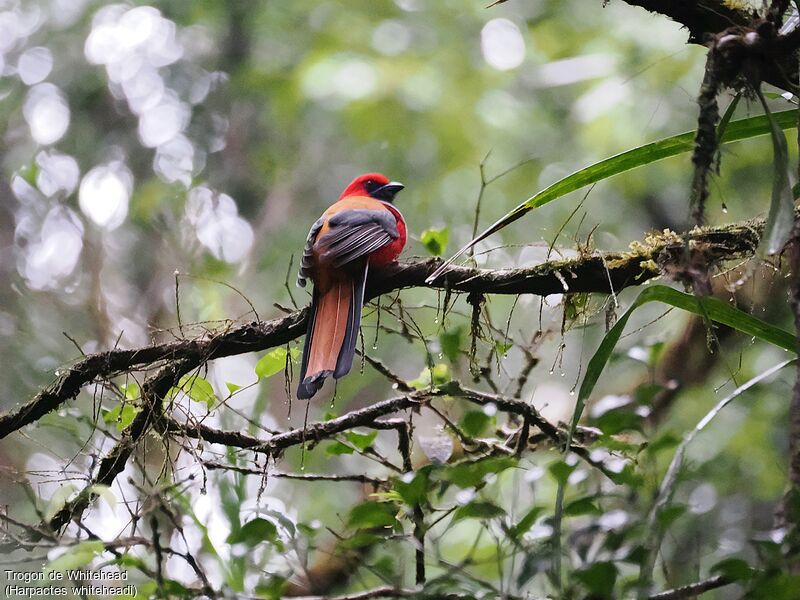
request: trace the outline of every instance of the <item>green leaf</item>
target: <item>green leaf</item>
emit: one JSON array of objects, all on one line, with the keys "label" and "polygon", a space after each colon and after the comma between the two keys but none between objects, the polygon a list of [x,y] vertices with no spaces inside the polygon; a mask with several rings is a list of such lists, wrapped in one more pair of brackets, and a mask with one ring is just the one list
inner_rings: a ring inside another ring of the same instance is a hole
[{"label": "green leaf", "polygon": [[194,401],[206,404],[209,410],[215,406],[217,399],[213,388],[209,382],[204,378],[194,374],[186,374],[180,380],[177,389],[182,391]]},{"label": "green leaf", "polygon": [[111,563],[125,568],[125,570],[139,569],[146,570],[148,567],[146,562],[142,559],[131,554],[127,553],[119,556],[110,561]]},{"label": "green leaf", "polygon": [[356,451],[353,448],[341,442],[337,441],[333,441],[325,446],[325,452],[326,456],[332,456],[347,455],[352,454]]},{"label": "green leaf", "polygon": [[377,431],[373,431],[366,433],[361,433],[354,431],[349,431],[345,433],[346,439],[359,450],[363,451],[370,447],[377,435]]},{"label": "green leaf", "polygon": [[550,549],[544,546],[540,546],[532,551],[525,552],[523,562],[516,580],[517,586],[522,589],[527,582],[539,573],[547,572],[552,562],[551,557]]},{"label": "green leaf", "polygon": [[[634,398],[637,404],[641,406],[650,406],[654,398],[659,394],[664,391],[665,386],[654,383],[645,383],[636,387],[634,394]],[[653,362],[651,366],[656,365]]]},{"label": "green leaf", "polygon": [[461,345],[465,328],[461,326],[456,327],[456,328],[440,333],[439,338],[441,349],[444,355],[453,363],[457,362],[459,358]]},{"label": "green leaf", "polygon": [[414,473],[410,481],[406,482],[403,478],[396,479],[393,485],[394,489],[406,504],[413,506],[419,503],[426,498],[428,486],[428,476],[429,468],[426,467]]},{"label": "green leaf", "polygon": [[299,533],[309,539],[316,536],[319,532],[319,528],[313,527],[310,525],[302,522],[298,522],[296,526]]},{"label": "green leaf", "polygon": [[640,431],[643,423],[643,418],[634,411],[629,406],[618,409],[607,411],[595,420],[595,424],[605,435],[614,435],[624,431]]},{"label": "green leaf", "polygon": [[379,576],[384,580],[393,580],[397,581],[402,579],[402,576],[398,567],[396,557],[391,555],[387,555],[379,558],[373,562],[372,561],[371,568],[375,574]]},{"label": "green leaf", "polygon": [[490,474],[495,474],[517,465],[517,460],[510,457],[500,457],[496,458],[490,458],[476,462],[462,463],[446,468],[443,472],[442,478],[449,481],[462,488],[466,488],[475,487],[482,483],[485,477]]},{"label": "green leaf", "polygon": [[358,531],[353,535],[341,541],[336,546],[343,549],[355,549],[365,547],[370,547],[384,542],[385,538],[378,534],[366,531]]},{"label": "green leaf", "polygon": [[792,575],[787,573],[777,572],[770,572],[758,577],[751,585],[747,592],[746,597],[750,600],[797,600],[797,590],[800,589],[800,575]]},{"label": "green leaf", "polygon": [[634,487],[639,487],[643,485],[644,481],[643,477],[635,471],[635,466],[631,463],[626,463],[621,471],[617,473],[611,472],[608,473],[609,478],[617,484],[620,485],[628,485]]},{"label": "green leaf", "polygon": [[477,501],[465,505],[458,508],[455,512],[453,518],[453,522],[468,518],[489,519],[500,517],[506,514],[505,510],[491,502]]},{"label": "green leaf", "polygon": [[351,527],[356,528],[391,527],[395,526],[397,523],[395,515],[397,510],[392,504],[380,502],[370,501],[357,505],[352,509],[349,516],[348,523]]},{"label": "green leaf", "polygon": [[497,340],[495,342],[495,349],[497,356],[501,358],[505,357],[507,353],[514,345],[512,342],[504,342]]},{"label": "green leaf", "polygon": [[719,562],[710,568],[710,573],[721,575],[733,581],[746,581],[752,578],[754,574],[754,570],[745,560],[734,558],[730,558]]},{"label": "green leaf", "polygon": [[263,511],[263,514],[274,518],[281,527],[287,532],[290,537],[294,537],[296,533],[296,526],[294,522],[282,512],[275,510],[268,509]]},{"label": "green leaf", "polygon": [[611,598],[614,591],[614,587],[618,573],[617,568],[612,562],[597,562],[586,568],[574,572],[574,576],[588,589],[593,598]]},{"label": "green leaf", "polygon": [[134,383],[126,384],[121,387],[121,388],[124,395],[127,400],[137,400],[140,396],[140,389],[138,384]]},{"label": "green leaf", "polygon": [[478,437],[483,433],[493,418],[489,416],[482,411],[469,411],[464,414],[459,423],[459,426],[466,435],[470,437]]},{"label": "green leaf", "polygon": [[429,228],[423,232],[420,239],[422,244],[431,255],[436,256],[440,256],[445,252],[449,239],[449,229],[445,227],[443,228]]},{"label": "green leaf", "polygon": [[272,521],[262,518],[255,518],[244,525],[237,531],[230,534],[226,540],[228,544],[235,544],[242,543],[250,547],[253,547],[262,542],[267,542],[281,548],[283,545],[279,539],[277,527]]},{"label": "green leaf", "polygon": [[435,387],[448,383],[451,379],[448,365],[444,363],[438,363],[431,369],[427,367],[422,370],[419,377],[415,380],[409,381],[409,385],[417,389],[429,389],[432,385]]},{"label": "green leaf", "polygon": [[725,137],[725,133],[735,111],[742,96],[742,93],[737,93],[731,101],[717,126],[717,140],[720,144]]},{"label": "green leaf", "polygon": [[127,428],[133,421],[136,415],[140,412],[140,408],[135,406],[129,402],[118,405],[108,411],[103,416],[104,423],[111,424],[115,423],[118,431],[121,431]]},{"label": "green leaf", "polygon": [[242,386],[229,382],[225,382],[225,384],[230,394],[233,394],[239,390]]},{"label": "green leaf", "polygon": [[548,469],[551,474],[558,483],[565,484],[570,474],[576,469],[577,465],[567,465],[564,461],[560,460],[549,465]]},{"label": "green leaf", "polygon": [[680,445],[681,439],[675,432],[667,431],[652,439],[647,445],[645,449],[646,453],[651,456],[655,456],[665,450],[670,450]]},{"label": "green leaf", "polygon": [[666,506],[658,512],[657,517],[658,522],[662,529],[666,529],[686,512],[687,507],[684,505],[673,504],[675,505]]},{"label": "green leaf", "polygon": [[77,487],[72,484],[62,484],[53,492],[49,500],[46,508],[44,512],[45,520],[49,521],[66,505],[69,498],[77,491]]},{"label": "green leaf", "polygon": [[[265,354],[257,363],[255,367],[255,372],[259,378],[267,378],[271,377],[285,369],[287,356],[287,352],[285,347],[277,347]],[[290,355],[293,362],[295,362],[299,356],[299,349],[293,346],[290,351]]]},{"label": "green leaf", "polygon": [[288,586],[288,580],[284,577],[272,574],[267,577],[255,586],[255,593],[270,600],[279,600],[285,597],[285,593]]},{"label": "green leaf", "polygon": [[517,524],[512,527],[509,533],[512,538],[517,539],[530,529],[544,509],[540,506],[534,506],[521,518]]},{"label": "green leaf", "polygon": [[587,496],[575,500],[571,502],[564,507],[564,515],[577,516],[589,514],[593,514],[596,515],[602,512],[596,504],[596,496]]},{"label": "green leaf", "polygon": [[773,147],[773,180],[771,202],[760,250],[769,254],[774,254],[781,251],[789,239],[794,226],[794,199],[789,178],[788,148],[785,135],[771,112],[765,99],[759,89],[757,91],[769,123]]},{"label": "green leaf", "polygon": [[87,488],[86,493],[90,495],[96,495],[103,499],[111,510],[115,512],[117,505],[117,499],[110,487],[107,485],[97,483],[92,485]]},{"label": "green leaf", "polygon": [[82,567],[90,563],[93,559],[104,551],[104,545],[102,541],[96,540],[92,541],[84,541],[70,548],[63,554],[48,563],[46,571],[63,571]]},{"label": "green leaf", "polygon": [[[627,171],[674,156],[691,151],[694,144],[695,131],[689,131],[637,147],[603,160],[573,173],[552,184],[525,201],[501,218],[471,241],[440,266],[428,279],[433,280],[444,271],[448,265],[476,244],[522,217],[531,211],[547,204],[569,193]],[[766,114],[730,122],[725,129],[720,143],[730,143],[772,133],[772,124]],[[797,109],[790,109],[772,114],[772,120],[777,128],[781,130],[795,128],[797,119]]]},{"label": "green leaf", "polygon": [[632,313],[639,307],[650,302],[659,301],[728,326],[740,332],[760,339],[795,353],[795,344],[793,334],[774,326],[732,306],[723,300],[712,297],[696,297],[662,285],[654,285],[642,291],[630,307],[607,333],[587,365],[586,373],[580,387],[568,438],[570,442],[582,414],[585,404],[612,355],[615,347]]},{"label": "green leaf", "polygon": [[135,598],[152,598],[156,597],[165,598],[188,598],[192,597],[192,592],[179,582],[171,579],[164,579],[163,583],[159,586],[158,582],[152,581],[148,581],[138,586],[138,592]]}]

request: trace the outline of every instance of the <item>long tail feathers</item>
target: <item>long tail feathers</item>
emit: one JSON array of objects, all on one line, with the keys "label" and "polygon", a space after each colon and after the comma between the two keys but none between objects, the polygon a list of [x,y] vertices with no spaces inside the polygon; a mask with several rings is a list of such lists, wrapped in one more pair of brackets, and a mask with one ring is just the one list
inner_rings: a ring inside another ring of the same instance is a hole
[{"label": "long tail feathers", "polygon": [[311,304],[297,395],[299,399],[310,399],[322,386],[326,378],[332,374],[336,380],[348,373],[351,368],[358,338],[367,272],[366,261],[354,276],[340,279],[315,288]]},{"label": "long tail feathers", "polygon": [[334,377],[337,379],[342,377],[350,371],[354,358],[356,344],[358,339],[364,298],[365,284],[368,271],[368,266],[365,261],[363,269],[352,282],[352,292],[346,327],[345,337],[338,355]]}]

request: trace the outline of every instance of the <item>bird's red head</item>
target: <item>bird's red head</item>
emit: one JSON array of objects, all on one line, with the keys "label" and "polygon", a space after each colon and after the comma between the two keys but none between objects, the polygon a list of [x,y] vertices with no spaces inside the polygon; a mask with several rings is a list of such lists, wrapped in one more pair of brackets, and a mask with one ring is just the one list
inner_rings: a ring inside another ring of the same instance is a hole
[{"label": "bird's red head", "polygon": [[387,177],[379,173],[368,173],[355,178],[345,189],[340,196],[338,200],[353,196],[369,196],[378,200],[389,202],[393,202],[395,195],[404,188],[403,184],[394,181],[390,181]]}]

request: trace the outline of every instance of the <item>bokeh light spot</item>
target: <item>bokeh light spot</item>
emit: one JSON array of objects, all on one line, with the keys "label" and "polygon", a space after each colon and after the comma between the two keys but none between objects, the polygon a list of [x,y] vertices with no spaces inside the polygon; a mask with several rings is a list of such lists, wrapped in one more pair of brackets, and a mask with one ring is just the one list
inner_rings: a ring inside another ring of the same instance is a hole
[{"label": "bokeh light spot", "polygon": [[22,248],[18,255],[17,269],[30,289],[43,290],[58,288],[64,279],[72,273],[76,266],[83,246],[83,227],[80,220],[74,212],[62,206],[55,206],[49,210],[40,224],[34,222],[35,218],[32,214],[25,217],[17,224],[16,241]]},{"label": "bokeh light spot", "polygon": [[39,144],[46,145],[54,143],[61,139],[68,129],[70,121],[70,111],[63,94],[59,88],[49,83],[43,83],[33,86],[28,93],[23,108],[23,115],[30,129],[32,138]]},{"label": "bokeh light spot", "polygon": [[491,19],[481,30],[481,48],[484,59],[492,67],[499,70],[511,70],[521,65],[525,57],[525,42],[519,27],[510,20],[503,18]]},{"label": "bokeh light spot", "polygon": [[411,34],[408,28],[399,22],[392,20],[385,20],[378,24],[373,31],[372,38],[372,46],[379,52],[385,55],[391,56],[395,56],[400,54],[407,50],[411,41]]},{"label": "bokeh light spot", "polygon": [[106,165],[102,165],[94,168],[87,173],[80,184],[79,197],[79,204],[82,211],[97,225],[108,230],[112,230],[122,224],[127,216],[129,200],[133,187],[133,177],[129,170],[121,162],[113,162]]},{"label": "bokeh light spot", "polygon": [[212,254],[215,258],[231,263],[236,263],[245,258],[254,241],[253,231],[248,222],[238,216],[238,209],[233,199],[225,194],[216,194],[208,188],[203,186],[192,189],[189,193],[186,208],[187,219],[194,228],[198,239]]},{"label": "bokeh light spot", "polygon": [[78,164],[72,156],[51,151],[49,152],[40,152],[36,158],[36,163],[39,168],[36,181],[38,189],[47,196],[53,196],[62,192],[66,197],[76,189],[80,173]]},{"label": "bokeh light spot", "polygon": [[53,57],[51,52],[48,48],[42,47],[35,47],[28,49],[20,55],[17,68],[20,79],[27,85],[33,85],[42,82],[51,72],[53,65]]},{"label": "bokeh light spot", "polygon": [[138,132],[142,144],[148,147],[156,147],[171,140],[182,131],[189,119],[189,112],[187,106],[170,94],[165,94],[161,103],[144,113],[140,118]]},{"label": "bokeh light spot", "polygon": [[168,142],[158,147],[154,161],[154,169],[161,179],[169,183],[179,182],[187,187],[191,184],[195,151],[194,147],[184,135],[178,135]]}]

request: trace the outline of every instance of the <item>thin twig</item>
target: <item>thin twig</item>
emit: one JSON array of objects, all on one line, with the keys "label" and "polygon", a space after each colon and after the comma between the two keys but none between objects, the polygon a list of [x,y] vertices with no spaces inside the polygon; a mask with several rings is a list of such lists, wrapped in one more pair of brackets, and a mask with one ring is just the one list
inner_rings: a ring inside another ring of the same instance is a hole
[{"label": "thin twig", "polygon": [[694,598],[703,593],[715,589],[731,584],[733,581],[727,577],[720,575],[705,580],[677,588],[650,595],[646,600],[678,600]]}]

